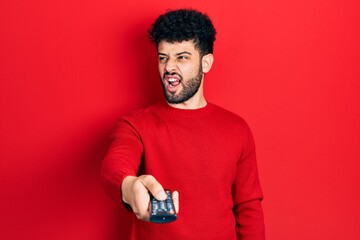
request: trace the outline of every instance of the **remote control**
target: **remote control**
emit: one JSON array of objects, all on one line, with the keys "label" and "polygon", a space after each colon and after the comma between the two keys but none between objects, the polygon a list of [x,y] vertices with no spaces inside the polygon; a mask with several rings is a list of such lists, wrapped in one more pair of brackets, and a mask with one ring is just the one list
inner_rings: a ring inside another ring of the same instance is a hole
[{"label": "remote control", "polygon": [[167,196],[166,200],[162,201],[155,199],[151,194],[150,199],[150,222],[159,223],[168,223],[176,220],[177,219],[177,215],[176,214],[175,209],[171,195],[171,193],[169,190],[165,190]]}]

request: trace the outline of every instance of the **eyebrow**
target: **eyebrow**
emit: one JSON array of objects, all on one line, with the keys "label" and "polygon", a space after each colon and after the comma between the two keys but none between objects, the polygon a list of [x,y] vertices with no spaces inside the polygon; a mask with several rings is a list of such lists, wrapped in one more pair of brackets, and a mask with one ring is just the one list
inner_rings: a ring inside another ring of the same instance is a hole
[{"label": "eyebrow", "polygon": [[192,55],[190,52],[184,51],[176,54],[174,55],[180,55],[185,54]]},{"label": "eyebrow", "polygon": [[[193,55],[189,52],[185,51],[182,52],[174,54],[178,56],[184,54]],[[167,55],[167,54],[159,52],[158,55],[168,56]]]}]

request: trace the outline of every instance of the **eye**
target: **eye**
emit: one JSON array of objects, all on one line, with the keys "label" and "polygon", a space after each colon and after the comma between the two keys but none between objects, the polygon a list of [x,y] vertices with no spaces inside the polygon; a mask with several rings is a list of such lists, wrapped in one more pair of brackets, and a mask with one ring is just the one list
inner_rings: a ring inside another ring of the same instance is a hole
[{"label": "eye", "polygon": [[178,58],[178,60],[187,60],[188,58],[188,56],[182,55],[181,54]]},{"label": "eye", "polygon": [[161,56],[158,57],[159,62],[166,62],[167,61],[167,57]]}]

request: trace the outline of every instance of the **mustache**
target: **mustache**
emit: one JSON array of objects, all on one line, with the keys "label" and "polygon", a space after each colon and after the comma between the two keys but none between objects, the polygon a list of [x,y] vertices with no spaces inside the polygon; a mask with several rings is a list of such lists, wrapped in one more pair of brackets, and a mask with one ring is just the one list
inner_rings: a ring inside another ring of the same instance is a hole
[{"label": "mustache", "polygon": [[177,75],[181,80],[182,78],[183,77],[179,74],[175,72],[171,72],[171,73],[166,71],[163,76],[164,79],[166,76],[172,76]]}]

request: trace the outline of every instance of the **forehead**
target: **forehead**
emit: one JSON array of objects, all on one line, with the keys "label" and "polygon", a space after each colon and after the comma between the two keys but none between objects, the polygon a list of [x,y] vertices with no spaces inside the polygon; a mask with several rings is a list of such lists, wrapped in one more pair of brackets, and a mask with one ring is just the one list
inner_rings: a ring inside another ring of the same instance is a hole
[{"label": "forehead", "polygon": [[160,42],[158,46],[158,53],[171,54],[175,54],[183,52],[188,52],[195,55],[200,53],[198,51],[195,47],[194,41],[171,42],[168,42],[164,40]]}]

